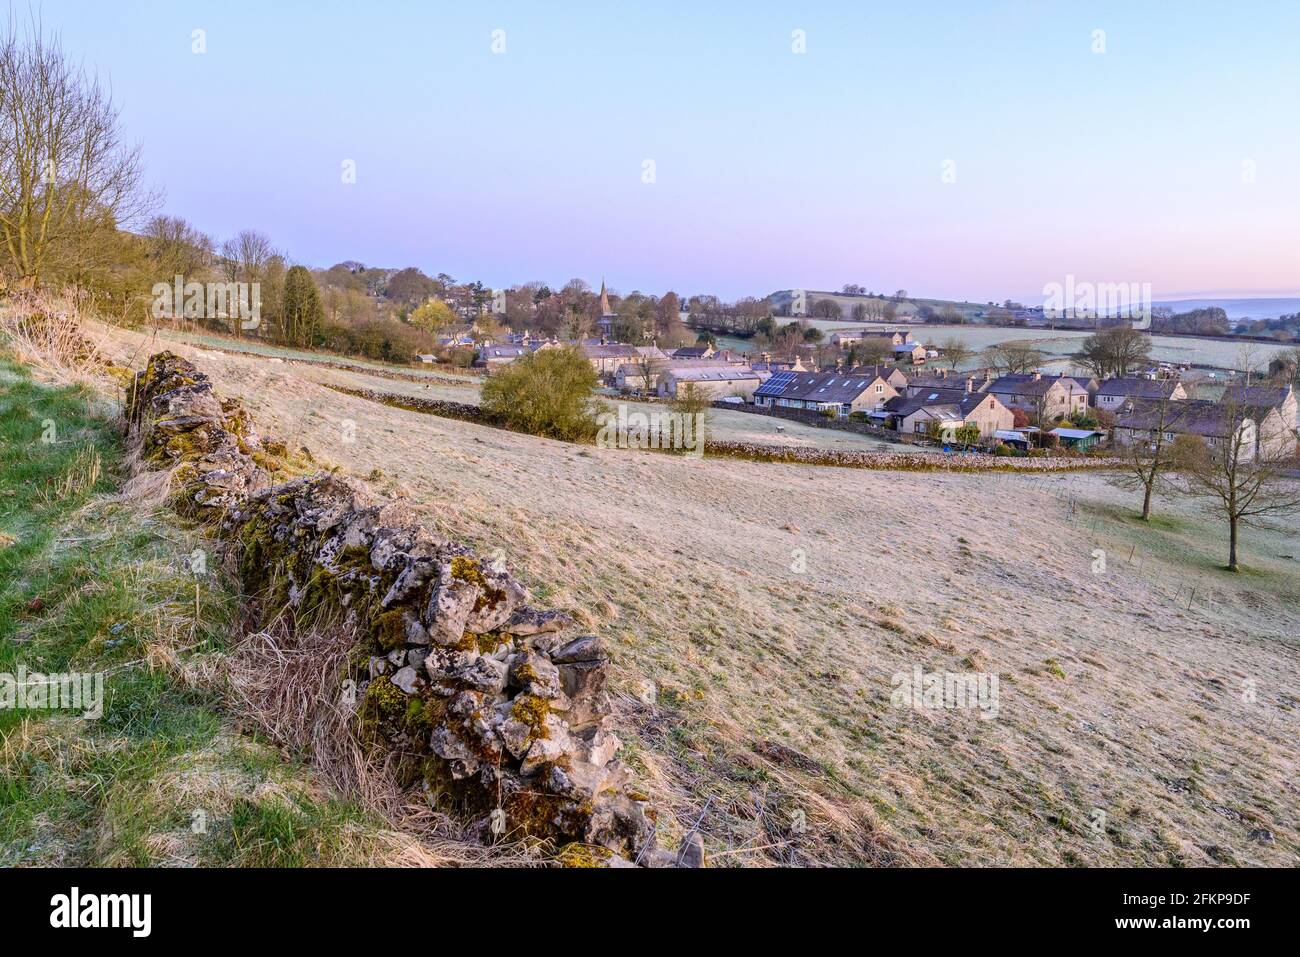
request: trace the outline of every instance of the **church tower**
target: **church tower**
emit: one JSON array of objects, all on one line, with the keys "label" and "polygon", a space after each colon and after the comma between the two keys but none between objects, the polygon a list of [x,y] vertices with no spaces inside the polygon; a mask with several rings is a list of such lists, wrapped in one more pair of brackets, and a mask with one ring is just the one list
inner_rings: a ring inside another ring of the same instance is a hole
[{"label": "church tower", "polygon": [[602,276],[602,281],[599,299],[600,318],[597,322],[602,338],[610,336],[613,323],[617,316],[611,308],[608,297],[605,282]]}]

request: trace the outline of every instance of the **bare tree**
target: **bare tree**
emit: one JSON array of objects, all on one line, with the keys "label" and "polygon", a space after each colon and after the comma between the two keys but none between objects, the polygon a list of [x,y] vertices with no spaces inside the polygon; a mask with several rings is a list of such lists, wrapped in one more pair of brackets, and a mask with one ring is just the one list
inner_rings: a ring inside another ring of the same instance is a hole
[{"label": "bare tree", "polygon": [[632,363],[638,375],[644,380],[644,392],[653,392],[657,389],[658,381],[664,365],[663,359],[648,350],[639,354],[638,358]]},{"label": "bare tree", "polygon": [[1127,376],[1150,362],[1151,340],[1149,336],[1125,324],[1101,330],[1085,338],[1073,358],[1100,378]]},{"label": "bare tree", "polygon": [[592,317],[587,311],[574,308],[567,313],[565,323],[566,337],[580,344],[590,338],[594,324]]},{"label": "bare tree", "polygon": [[878,366],[892,358],[892,345],[888,338],[881,336],[866,336],[856,348],[858,360],[862,365],[871,366]]},{"label": "bare tree", "polygon": [[1190,492],[1207,497],[1209,509],[1223,517],[1229,526],[1229,549],[1227,571],[1239,571],[1239,535],[1241,527],[1259,527],[1270,518],[1300,511],[1300,482],[1287,476],[1287,470],[1295,464],[1293,456],[1280,455],[1264,447],[1257,449],[1247,412],[1238,403],[1223,402],[1222,426],[1208,442],[1199,436],[1183,435],[1175,444],[1175,457],[1188,482]]},{"label": "bare tree", "polygon": [[989,347],[985,352],[990,366],[1005,374],[1026,374],[1033,371],[1041,362],[1045,354],[1026,342],[1006,342]]},{"label": "bare tree", "polygon": [[941,355],[941,361],[947,362],[955,373],[957,366],[964,362],[973,355],[973,351],[961,340],[956,337],[950,337],[937,344]]},{"label": "bare tree", "polygon": [[[283,260],[283,256],[275,251],[270,240],[266,235],[255,230],[243,230],[234,237],[223,242],[220,251],[221,270],[229,282],[262,283],[267,279],[269,268],[274,260]],[[241,323],[233,322],[230,329],[237,338],[240,334]]]},{"label": "bare tree", "polygon": [[211,238],[193,227],[184,218],[168,216],[154,216],[145,226],[144,235],[147,242],[150,256],[158,271],[160,280],[169,281],[175,275],[190,276],[204,269],[211,263],[213,256],[213,244]]},{"label": "bare tree", "polygon": [[22,36],[11,26],[0,42],[0,231],[6,265],[23,287],[34,287],[51,268],[75,268],[79,254],[96,235],[132,222],[153,204],[154,197],[143,190],[139,148],[123,144],[118,127],[118,110],[96,80],[68,61],[57,38],[48,41],[38,23]]},{"label": "bare tree", "polygon": [[823,298],[815,301],[812,306],[811,313],[814,317],[829,319],[837,319],[841,318],[843,310],[839,303],[833,300]]},{"label": "bare tree", "polygon": [[1155,492],[1169,490],[1168,472],[1172,466],[1173,448],[1167,434],[1187,406],[1171,398],[1170,392],[1162,392],[1159,399],[1145,403],[1135,411],[1141,418],[1141,424],[1150,434],[1150,441],[1139,440],[1136,436],[1123,449],[1120,459],[1124,471],[1116,480],[1116,484],[1125,488],[1141,489],[1143,494],[1141,519],[1149,522],[1152,512],[1152,504]]},{"label": "bare tree", "polygon": [[222,243],[220,254],[223,272],[230,281],[242,281],[247,282],[258,281],[266,265],[275,253],[272,243],[266,235],[258,231],[246,229]]}]

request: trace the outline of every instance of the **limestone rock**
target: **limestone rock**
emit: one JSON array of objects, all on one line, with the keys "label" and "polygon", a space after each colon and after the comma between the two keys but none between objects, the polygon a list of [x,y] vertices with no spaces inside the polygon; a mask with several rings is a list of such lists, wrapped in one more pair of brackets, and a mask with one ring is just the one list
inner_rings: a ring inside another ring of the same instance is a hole
[{"label": "limestone rock", "polygon": [[571,701],[568,717],[570,725],[576,730],[602,724],[612,709],[606,690],[606,668],[604,662],[580,661],[559,665],[558,669],[562,689]]},{"label": "limestone rock", "polygon": [[488,657],[479,655],[470,667],[460,672],[459,679],[473,689],[495,695],[501,692],[506,686],[507,668],[504,662]]},{"label": "limestone rock", "polygon": [[482,607],[471,612],[466,624],[468,630],[478,633],[496,631],[510,621],[516,608],[527,599],[526,590],[511,576],[502,570],[489,567],[480,571],[484,582],[484,600]]},{"label": "limestone rock", "polygon": [[597,767],[602,767],[609,763],[617,753],[621,746],[621,740],[613,734],[600,728],[596,728],[590,741],[586,742],[586,753],[587,761]]},{"label": "limestone rock", "polygon": [[414,694],[423,686],[424,682],[418,675],[414,667],[406,666],[397,670],[390,679],[393,684],[408,695]]},{"label": "limestone rock", "polygon": [[526,776],[532,775],[545,764],[550,764],[572,755],[578,747],[569,734],[564,722],[552,715],[547,715],[544,737],[535,737],[520,767],[520,773]]},{"label": "limestone rock", "polygon": [[508,620],[498,630],[517,636],[528,636],[559,631],[571,623],[571,616],[561,611],[543,611],[525,606],[516,609]]},{"label": "limestone rock", "polygon": [[602,640],[599,636],[583,636],[569,642],[551,653],[550,658],[555,664],[584,663],[604,663],[607,659]]},{"label": "limestone rock", "polygon": [[558,698],[562,692],[560,671],[548,658],[531,651],[524,651],[512,656],[510,660],[509,675],[511,687],[520,689],[525,693],[549,699]]},{"label": "limestone rock", "polygon": [[456,645],[463,639],[467,621],[477,600],[482,593],[478,586],[471,582],[449,578],[441,583],[431,597],[425,617],[425,621],[432,641],[442,645]]}]

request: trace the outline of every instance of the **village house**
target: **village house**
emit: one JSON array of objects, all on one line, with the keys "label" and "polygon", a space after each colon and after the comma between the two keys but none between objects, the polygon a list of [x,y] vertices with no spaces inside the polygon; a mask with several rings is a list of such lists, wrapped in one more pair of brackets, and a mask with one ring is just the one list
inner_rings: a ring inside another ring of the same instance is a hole
[{"label": "village house", "polygon": [[[1189,435],[1200,437],[1211,449],[1218,450],[1230,439],[1242,444],[1242,460],[1254,460],[1257,446],[1255,422],[1244,409],[1236,409],[1218,402],[1188,399],[1166,405],[1163,411],[1164,442],[1175,442],[1179,436]],[[1117,410],[1113,434],[1116,445],[1129,446],[1135,443],[1153,444],[1162,423],[1162,410],[1158,401],[1139,400],[1128,402]]]},{"label": "village house", "polygon": [[1044,423],[1084,415],[1088,408],[1088,392],[1070,377],[1045,377],[1038,373],[1027,374],[1004,375],[985,384],[982,391],[994,395],[1011,410],[1019,409],[1031,418],[1041,417]]},{"label": "village house", "polygon": [[907,389],[910,383],[909,377],[898,367],[890,365],[881,365],[877,366],[861,366],[843,370],[843,374],[847,376],[870,377],[873,381],[878,376],[900,393]]},{"label": "village house", "polygon": [[489,371],[511,363],[533,351],[531,347],[521,344],[509,344],[487,343],[481,347],[474,361],[474,365]]},{"label": "village house", "polygon": [[851,329],[849,330],[835,330],[831,332],[827,338],[829,344],[843,347],[855,345],[861,341],[863,337],[863,331],[859,329]]},{"label": "village house", "polygon": [[1069,376],[1088,393],[1089,399],[1089,405],[1096,406],[1095,397],[1099,391],[1101,380],[1096,377],[1089,374],[1070,375]]},{"label": "village house", "polygon": [[914,395],[901,395],[887,403],[884,408],[890,427],[903,434],[928,435],[934,427],[955,429],[968,426],[977,429],[982,441],[990,440],[998,430],[1010,430],[1014,424],[1013,413],[997,396],[958,389],[928,391]]},{"label": "village house", "polygon": [[892,354],[896,362],[907,361],[914,365],[921,365],[925,363],[927,358],[927,350],[923,344],[915,342],[907,342],[905,343],[897,343],[892,346]]},{"label": "village house", "polygon": [[1219,401],[1223,404],[1243,408],[1254,421],[1256,428],[1257,455],[1273,460],[1286,458],[1296,454],[1298,431],[1300,427],[1300,407],[1293,387],[1289,384],[1282,386],[1263,385],[1247,386],[1228,386]]},{"label": "village house", "polygon": [[763,384],[762,376],[747,366],[701,366],[689,365],[683,368],[670,369],[658,378],[658,391],[661,397],[677,397],[681,389],[689,385],[715,399],[736,396],[752,402],[755,391]]},{"label": "village house", "polygon": [[584,342],[578,348],[602,377],[613,377],[620,365],[636,362],[639,357],[638,349],[631,345],[622,343]]},{"label": "village house", "polygon": [[995,378],[992,372],[988,369],[960,373],[942,369],[934,369],[929,371],[913,374],[907,378],[907,395],[916,395],[923,391],[932,391],[938,389],[953,389],[966,392],[981,391],[985,385]]},{"label": "village house", "polygon": [[773,357],[768,353],[760,353],[760,360],[749,363],[755,371],[764,371],[770,373],[789,371],[800,372],[809,371],[803,366],[801,357],[797,355],[792,358],[781,358]]},{"label": "village house", "polygon": [[614,376],[614,385],[621,390],[656,391],[660,378],[669,371],[690,368],[724,368],[748,367],[743,361],[722,361],[715,358],[705,359],[672,359],[660,352],[658,356],[644,355],[640,359],[619,366]]},{"label": "village house", "polygon": [[[636,358],[618,365],[613,376],[614,384],[621,390],[652,390],[660,375],[673,363],[668,354],[652,345],[634,347],[637,354]],[[647,372],[650,376],[647,385]],[[724,363],[714,363],[720,365]]]},{"label": "village house", "polygon": [[772,374],[754,394],[754,401],[758,406],[800,409],[815,411],[833,410],[842,415],[857,411],[869,411],[883,407],[886,402],[900,394],[898,389],[879,371],[872,369],[865,374],[830,372],[780,372]]},{"label": "village house", "polygon": [[1094,397],[1094,403],[1097,408],[1113,413],[1129,401],[1156,401],[1162,398],[1179,401],[1184,401],[1189,398],[1180,381],[1172,379],[1119,378],[1101,380]]},{"label": "village house", "polygon": [[906,330],[885,330],[856,328],[835,329],[828,335],[828,342],[833,345],[844,347],[855,345],[867,339],[877,339],[884,340],[887,345],[893,346],[906,344],[912,342],[912,334]]}]

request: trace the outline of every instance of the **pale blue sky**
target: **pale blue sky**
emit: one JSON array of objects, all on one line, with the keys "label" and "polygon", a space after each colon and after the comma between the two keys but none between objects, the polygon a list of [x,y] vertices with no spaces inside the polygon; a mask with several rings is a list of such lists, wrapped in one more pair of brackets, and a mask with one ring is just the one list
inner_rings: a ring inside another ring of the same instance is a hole
[{"label": "pale blue sky", "polygon": [[[142,144],[150,175],[166,192],[166,208],[220,238],[248,225],[265,231],[297,261],[324,266],[348,257],[379,265],[413,265],[495,285],[578,276],[623,290],[764,294],[785,287],[827,288],[854,281],[876,289],[967,299],[1038,298],[1047,281],[1151,282],[1155,295],[1300,293],[1300,2],[699,3],[157,2],[45,0],[40,12],[71,53],[111,81],[128,133]],[[191,53],[194,29],[206,30],[206,54]],[[792,53],[793,30],[805,30],[807,53]],[[356,183],[342,183],[341,163],[356,161]],[[492,53],[493,30],[505,30],[505,53]],[[1105,53],[1093,53],[1093,30],[1105,30]],[[655,162],[655,183],[641,182],[646,159]],[[956,182],[942,182],[946,160],[953,160]]]}]

